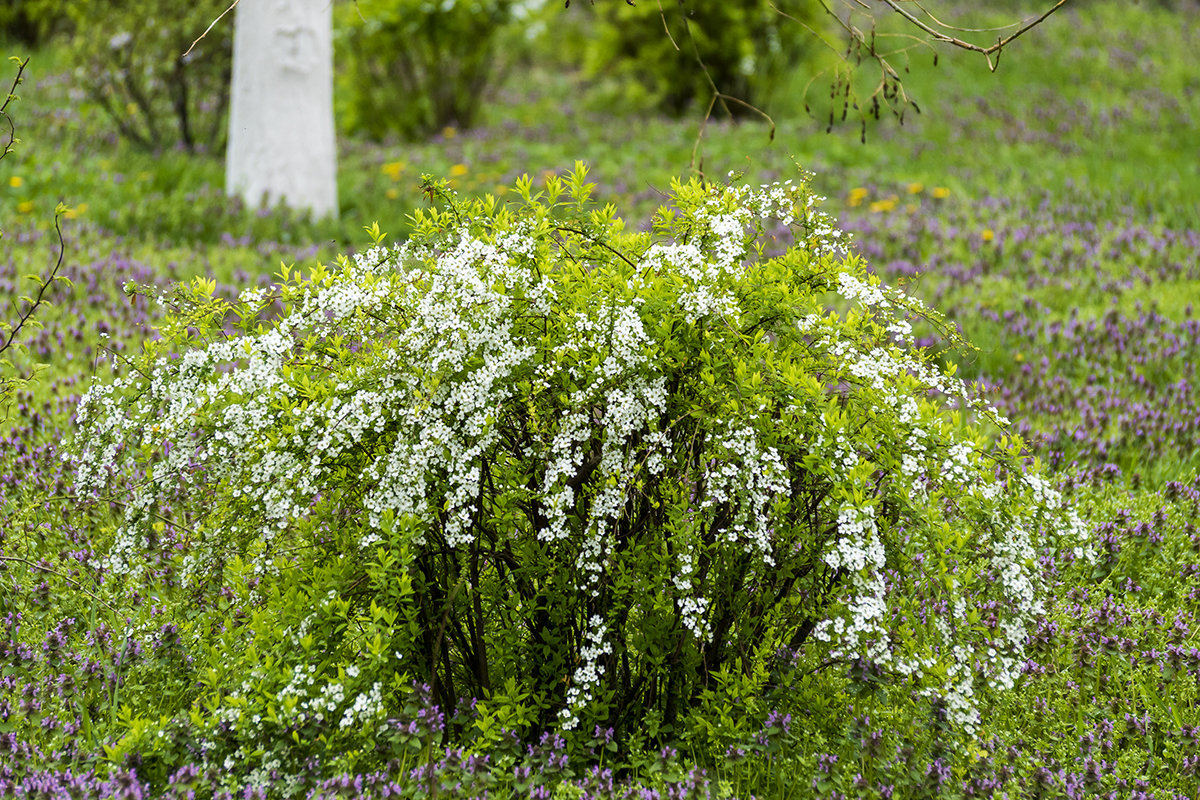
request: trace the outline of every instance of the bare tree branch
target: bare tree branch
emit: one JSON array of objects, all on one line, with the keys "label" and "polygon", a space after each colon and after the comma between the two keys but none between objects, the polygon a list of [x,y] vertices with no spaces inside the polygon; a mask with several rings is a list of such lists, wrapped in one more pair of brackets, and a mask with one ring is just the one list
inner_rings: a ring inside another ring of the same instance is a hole
[{"label": "bare tree branch", "polygon": [[[983,54],[987,60],[989,67],[992,71],[996,69],[1002,49],[1013,41],[1041,23],[1070,0],[1060,0],[1052,7],[1042,14],[1023,23],[1020,28],[1010,35],[1000,39],[994,44],[985,48],[942,32],[926,24],[902,7],[897,0],[880,0],[912,24],[928,34],[938,41],[953,45],[962,49]],[[945,30],[960,30],[951,26],[941,25]],[[925,12],[932,19],[937,22],[933,15]],[[992,54],[996,55],[995,61],[991,58]],[[918,4],[919,8],[925,9]]]},{"label": "bare tree branch", "polygon": [[240,0],[233,0],[232,4],[214,20],[208,27],[189,47],[182,55],[183,58],[186,58],[200,41],[227,15],[240,3]]}]

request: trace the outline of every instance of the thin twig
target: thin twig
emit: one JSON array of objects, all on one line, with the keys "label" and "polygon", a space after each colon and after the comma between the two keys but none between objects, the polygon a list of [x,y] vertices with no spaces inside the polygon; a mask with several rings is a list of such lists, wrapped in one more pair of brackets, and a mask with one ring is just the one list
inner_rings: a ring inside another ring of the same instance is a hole
[{"label": "thin twig", "polygon": [[8,349],[16,339],[24,325],[32,318],[35,311],[44,301],[44,295],[51,284],[55,282],[57,274],[61,267],[65,251],[65,240],[61,231],[60,218],[62,208],[61,204],[55,215],[55,230],[58,236],[60,248],[57,260],[53,268],[39,287],[36,297],[32,299],[28,308],[18,314],[18,321],[9,333],[5,341],[0,346],[0,354]]},{"label": "thin twig", "polygon": [[182,58],[186,58],[191,53],[194,48],[223,18],[239,4],[240,0],[234,0],[232,4],[213,21],[208,27],[191,45],[185,53],[183,53]]},{"label": "thin twig", "polygon": [[569,232],[580,236],[586,239],[594,245],[599,245],[611,252],[626,263],[632,268],[637,269],[637,265],[624,254],[615,248],[597,239],[584,230],[567,225],[561,224],[555,224],[555,229],[562,232]]},{"label": "thin twig", "polygon": [[[900,6],[896,0],[883,0],[883,2],[915,26],[924,31],[938,41],[947,43],[965,50],[981,53],[986,57],[990,68],[993,72],[998,64],[999,53],[1005,46],[1043,21],[1069,1],[1059,0],[1056,4],[1041,15],[1031,20],[1007,37],[999,39],[995,44],[985,48],[946,34],[928,25]],[[991,57],[994,52],[998,55],[994,62]]]},{"label": "thin twig", "polygon": [[3,117],[9,128],[9,140],[0,151],[0,160],[12,150],[16,141],[16,130],[15,125],[7,112],[7,107],[11,101],[17,98],[16,91],[23,79],[23,73],[29,61],[29,56],[22,60],[15,58],[11,59],[17,63],[17,73],[3,103],[0,107],[0,117]]}]

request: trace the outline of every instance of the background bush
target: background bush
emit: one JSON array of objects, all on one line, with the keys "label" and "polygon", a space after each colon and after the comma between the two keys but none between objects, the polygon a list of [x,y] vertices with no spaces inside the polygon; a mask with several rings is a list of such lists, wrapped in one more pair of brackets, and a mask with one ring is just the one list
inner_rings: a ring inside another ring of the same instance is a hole
[{"label": "background bush", "polygon": [[224,148],[232,66],[232,22],[216,26],[185,56],[192,44],[228,5],[208,0],[80,0],[64,6],[76,29],[70,40],[70,52],[80,84],[112,122],[122,137],[150,150],[179,147],[187,151],[219,154]]},{"label": "background bush", "polygon": [[9,40],[27,45],[39,45],[52,33],[69,25],[67,15],[56,0],[8,0],[0,9],[0,41]]},{"label": "background bush", "polygon": [[342,4],[336,11],[336,58],[339,64],[336,94],[340,124],[349,131],[379,138],[394,133],[406,138],[421,138],[449,126],[468,128],[475,122],[485,90],[496,80],[496,50],[500,30],[509,19],[512,0],[459,0],[433,3],[428,0],[363,0]]},{"label": "background bush", "polygon": [[[611,77],[627,84],[622,89],[624,99],[637,105],[652,105],[674,115],[682,114],[695,103],[704,109],[714,94],[697,63],[698,56],[719,92],[762,107],[783,78],[804,65],[814,63],[823,45],[805,25],[816,31],[824,30],[826,14],[817,3],[777,4],[795,19],[786,19],[764,0],[730,0],[726,2],[662,2],[640,2],[632,6],[622,2],[596,3],[594,10],[597,17],[586,62],[589,73],[595,78]],[[729,101],[730,111],[738,115],[747,113],[745,106]],[[670,37],[664,33],[664,18]]]}]

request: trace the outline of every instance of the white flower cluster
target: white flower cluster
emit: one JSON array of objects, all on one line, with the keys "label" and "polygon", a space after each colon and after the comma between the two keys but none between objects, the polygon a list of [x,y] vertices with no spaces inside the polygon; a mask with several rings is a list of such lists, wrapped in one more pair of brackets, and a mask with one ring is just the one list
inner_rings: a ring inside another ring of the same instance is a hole
[{"label": "white flower cluster", "polygon": [[579,724],[578,711],[591,700],[592,690],[599,680],[604,671],[604,665],[598,662],[602,656],[612,652],[611,644],[604,639],[608,628],[603,619],[597,615],[590,618],[584,644],[579,653],[580,663],[574,674],[573,681],[568,689],[566,707],[560,711],[559,717],[564,730],[572,730]]},{"label": "white flower cluster", "polygon": [[[735,251],[738,246],[732,237],[727,236],[721,239],[723,258],[708,260],[696,244],[655,244],[643,256],[641,267],[658,272],[670,266],[678,270],[679,274],[689,282],[687,291],[681,293],[680,303],[687,313],[689,322],[694,322],[704,316],[723,316],[735,320],[740,316],[741,310],[735,297],[719,285],[720,272],[734,268],[741,253]],[[740,237],[740,226],[736,233]]]},{"label": "white flower cluster", "polygon": [[814,630],[814,636],[820,641],[830,641],[836,636],[835,656],[841,657],[858,654],[862,646],[866,646],[865,656],[878,663],[891,662],[890,635],[885,625],[887,610],[887,591],[882,575],[886,557],[885,549],[879,537],[872,506],[842,508],[838,515],[837,528],[838,538],[832,547],[824,553],[823,560],[831,569],[848,571],[852,591],[845,616],[837,616],[821,620]]},{"label": "white flower cluster", "polygon": [[711,508],[724,503],[732,504],[734,511],[733,520],[724,533],[729,542],[747,541],[760,554],[765,564],[773,566],[770,505],[775,497],[785,494],[789,490],[788,475],[776,448],[759,446],[754,429],[749,427],[733,427],[716,433],[715,441],[710,445],[715,456],[705,467],[704,478],[708,489],[700,508]]},{"label": "white flower cluster", "polygon": [[357,696],[353,705],[347,707],[340,722],[340,728],[345,729],[362,722],[368,722],[383,716],[384,712],[380,682],[374,682],[370,690],[366,693],[361,693]]},{"label": "white flower cluster", "polygon": [[847,273],[838,273],[838,293],[848,300],[856,301],[865,306],[887,307],[889,302],[879,287],[863,280],[854,275]]}]

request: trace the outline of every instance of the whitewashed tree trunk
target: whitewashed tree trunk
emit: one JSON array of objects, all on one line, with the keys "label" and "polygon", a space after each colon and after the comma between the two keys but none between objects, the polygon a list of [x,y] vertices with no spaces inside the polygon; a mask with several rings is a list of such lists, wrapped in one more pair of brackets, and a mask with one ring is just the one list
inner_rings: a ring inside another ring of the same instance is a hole
[{"label": "whitewashed tree trunk", "polygon": [[226,192],[231,195],[239,195],[255,208],[265,199],[272,205],[281,202],[293,208],[311,210],[316,218],[337,213],[336,158],[332,97],[332,3],[328,0],[241,0],[236,10],[229,132],[226,160]]}]

